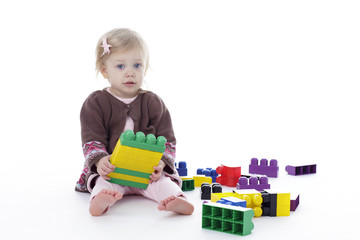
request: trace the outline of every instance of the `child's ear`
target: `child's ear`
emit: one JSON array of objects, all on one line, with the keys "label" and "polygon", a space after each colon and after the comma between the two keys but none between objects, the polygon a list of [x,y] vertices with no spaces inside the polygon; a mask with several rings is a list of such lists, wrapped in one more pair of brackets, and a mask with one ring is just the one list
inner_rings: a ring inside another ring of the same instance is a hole
[{"label": "child's ear", "polygon": [[105,79],[108,79],[108,75],[105,65],[103,64],[100,71],[102,75]]}]

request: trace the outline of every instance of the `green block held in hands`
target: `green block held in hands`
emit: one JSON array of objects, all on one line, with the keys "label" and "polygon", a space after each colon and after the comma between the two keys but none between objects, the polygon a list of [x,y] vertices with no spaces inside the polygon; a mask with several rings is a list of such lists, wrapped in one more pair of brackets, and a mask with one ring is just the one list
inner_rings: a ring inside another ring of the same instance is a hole
[{"label": "green block held in hands", "polygon": [[131,130],[127,130],[123,133],[122,133],[120,137],[121,145],[131,147],[137,148],[150,151],[163,153],[165,150],[166,137],[160,136],[157,138],[152,134],[148,134],[145,138],[145,134],[142,132],[137,132],[135,136],[134,132]]}]

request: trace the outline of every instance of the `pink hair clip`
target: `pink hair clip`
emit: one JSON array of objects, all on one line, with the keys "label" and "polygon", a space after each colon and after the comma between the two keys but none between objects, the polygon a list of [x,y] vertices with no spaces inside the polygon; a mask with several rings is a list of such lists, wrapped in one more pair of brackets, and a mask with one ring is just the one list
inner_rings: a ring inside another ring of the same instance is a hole
[{"label": "pink hair clip", "polygon": [[103,42],[101,46],[102,48],[103,46],[104,50],[101,56],[101,57],[106,54],[109,54],[110,52],[110,47],[112,47],[111,45],[107,43],[107,39],[105,38],[103,38]]}]

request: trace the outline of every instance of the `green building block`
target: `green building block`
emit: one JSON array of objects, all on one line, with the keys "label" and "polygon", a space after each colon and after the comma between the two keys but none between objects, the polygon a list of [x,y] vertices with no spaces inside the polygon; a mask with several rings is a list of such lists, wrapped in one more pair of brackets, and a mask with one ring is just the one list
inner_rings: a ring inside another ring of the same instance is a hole
[{"label": "green building block", "polygon": [[164,153],[165,149],[166,138],[162,136],[160,136],[156,139],[155,135],[151,134],[148,134],[145,138],[145,134],[142,132],[138,132],[137,131],[136,136],[132,130],[127,130],[123,133],[122,133],[120,137],[121,145],[150,151]]},{"label": "green building block", "polygon": [[185,179],[184,181],[183,179],[182,186],[182,191],[191,191],[195,189],[194,183],[194,179]]},{"label": "green building block", "polygon": [[202,221],[202,228],[212,230],[233,234],[242,236],[249,235],[254,227],[252,220],[254,216],[254,212],[252,209],[226,205],[210,202],[206,202],[203,204]]}]

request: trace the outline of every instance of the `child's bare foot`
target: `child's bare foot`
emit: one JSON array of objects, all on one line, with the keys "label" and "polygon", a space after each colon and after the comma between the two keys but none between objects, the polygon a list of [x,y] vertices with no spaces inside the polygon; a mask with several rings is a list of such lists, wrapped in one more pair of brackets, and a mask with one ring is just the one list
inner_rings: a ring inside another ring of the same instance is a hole
[{"label": "child's bare foot", "polygon": [[109,206],[113,204],[117,201],[121,199],[123,195],[122,194],[117,192],[118,191],[113,191],[105,189],[104,189],[94,197],[91,202],[89,211],[92,216],[99,216],[106,212],[107,211]]},{"label": "child's bare foot", "polygon": [[161,211],[173,211],[177,213],[186,215],[190,215],[192,214],[194,210],[194,206],[184,198],[183,197],[179,197],[171,196],[167,198],[160,202],[160,206],[159,204],[158,209]]}]

